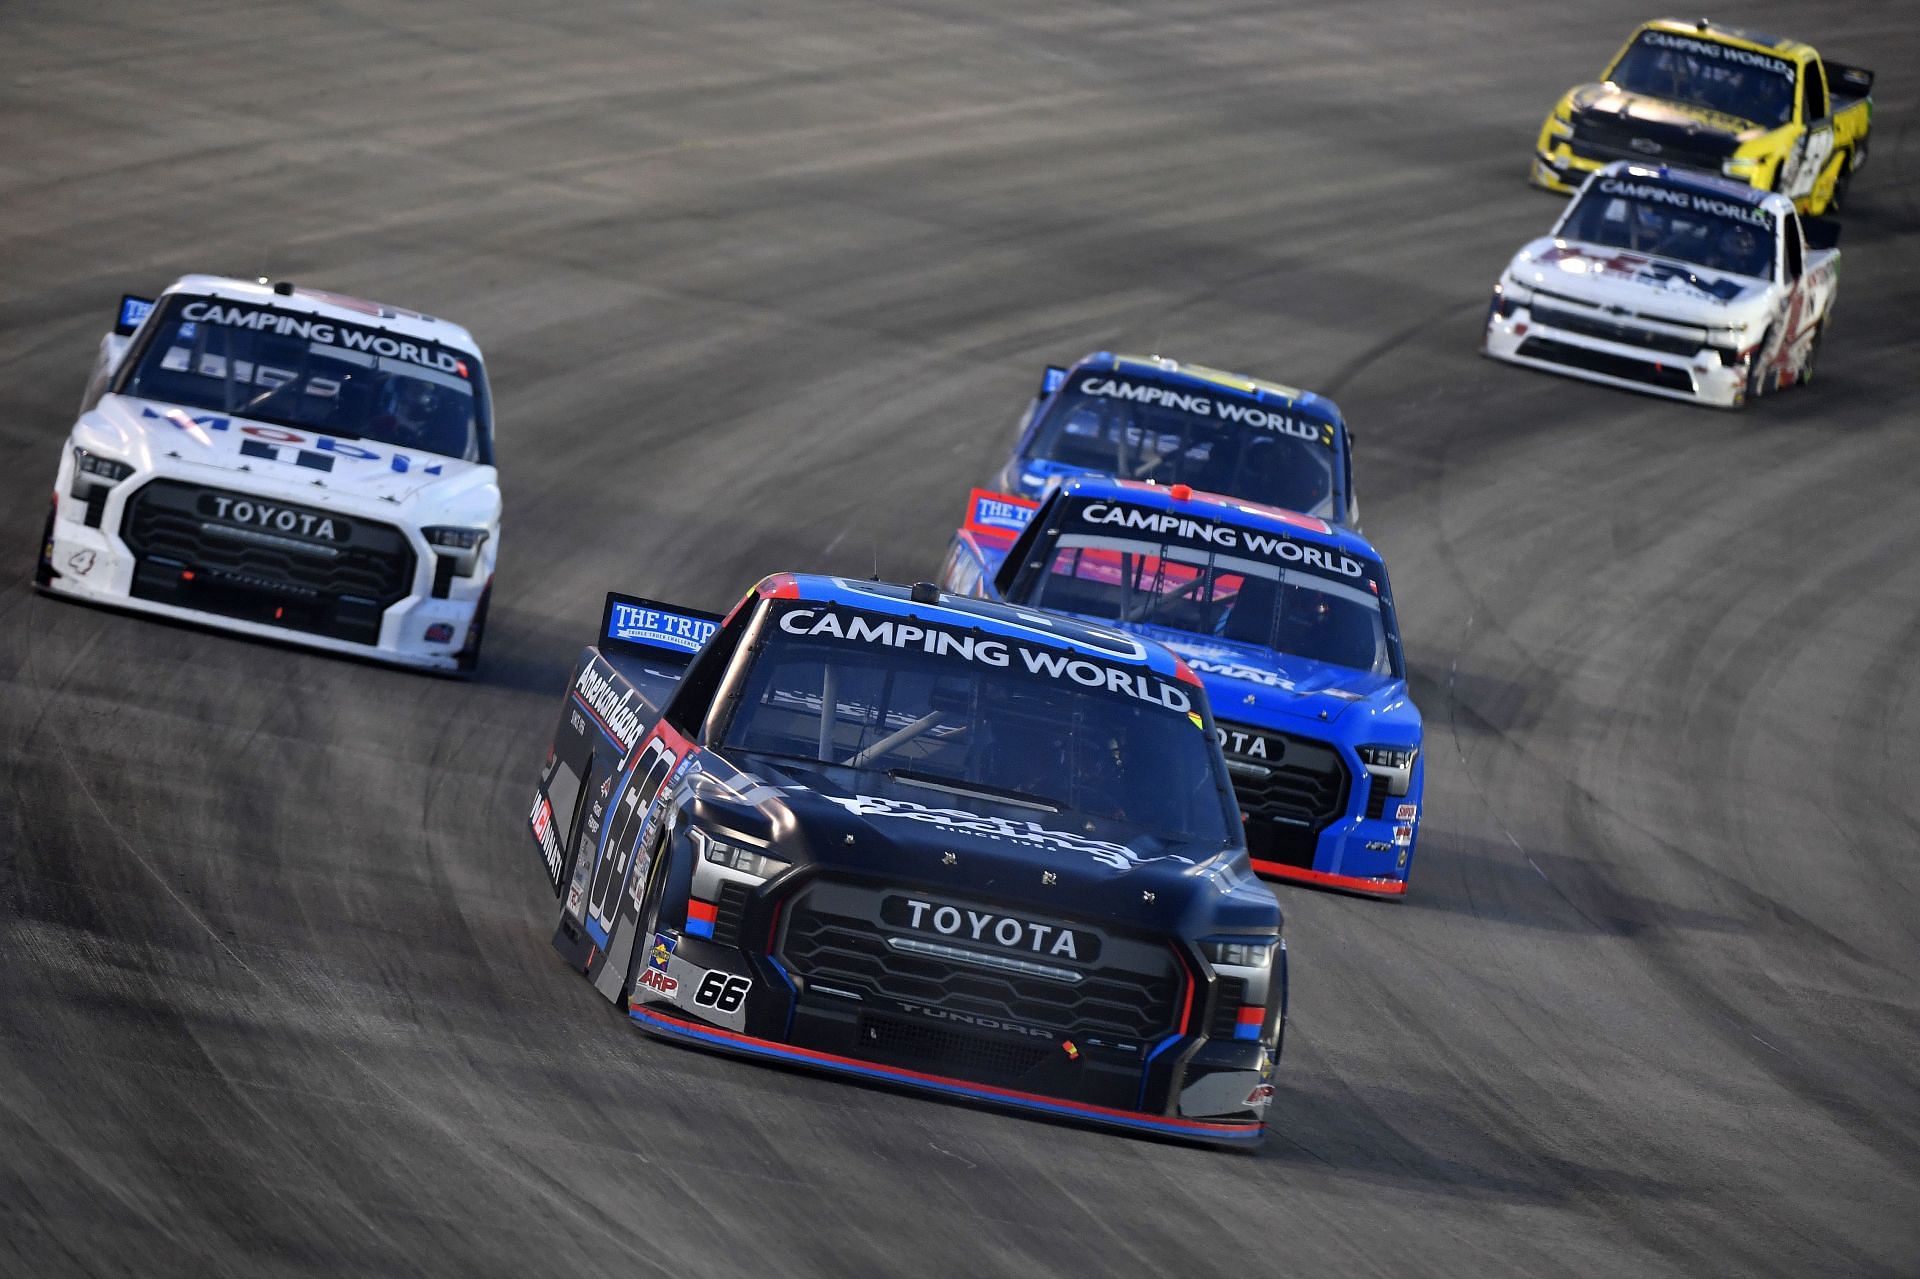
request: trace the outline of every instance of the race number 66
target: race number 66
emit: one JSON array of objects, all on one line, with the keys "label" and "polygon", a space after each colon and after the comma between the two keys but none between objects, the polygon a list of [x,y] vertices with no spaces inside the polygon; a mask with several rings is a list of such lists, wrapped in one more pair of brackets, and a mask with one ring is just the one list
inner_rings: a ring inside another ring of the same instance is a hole
[{"label": "race number 66", "polygon": [[731,1013],[739,1009],[752,984],[750,978],[716,971],[709,971],[695,992],[694,1001],[696,1005],[713,1007],[722,1012]]}]

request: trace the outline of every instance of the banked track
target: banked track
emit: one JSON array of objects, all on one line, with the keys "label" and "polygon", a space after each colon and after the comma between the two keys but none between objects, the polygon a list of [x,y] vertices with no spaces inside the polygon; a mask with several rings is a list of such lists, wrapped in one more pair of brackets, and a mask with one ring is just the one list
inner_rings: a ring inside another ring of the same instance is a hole
[{"label": "banked track", "polygon": [[[43,0],[0,8],[0,540],[15,567],[0,593],[0,1271],[9,1274],[1495,1274],[1912,1273],[1920,1263],[1920,798],[1920,445],[1915,30],[1901,5],[1756,6],[1737,15],[1881,71],[1873,163],[1854,186],[1839,314],[1816,385],[1735,417],[1493,367],[1472,355],[1488,284],[1558,206],[1520,182],[1539,113],[1646,15],[1630,6],[1158,4],[798,1],[784,5],[192,4],[82,11]],[[1429,818],[1411,900],[1393,906],[1287,889],[1295,1007],[1270,1142],[1244,1157],[1102,1135],[715,1058],[645,1040],[547,948],[553,909],[519,825],[568,659],[613,585],[710,607],[776,567],[924,575],[1042,363],[1101,346],[1156,349],[1330,390],[1356,423],[1365,522],[1394,565],[1431,752]],[[466,687],[51,602],[24,589],[59,442],[114,298],[196,269],[271,274],[416,305],[469,322],[493,355],[509,506],[487,671]]]}]

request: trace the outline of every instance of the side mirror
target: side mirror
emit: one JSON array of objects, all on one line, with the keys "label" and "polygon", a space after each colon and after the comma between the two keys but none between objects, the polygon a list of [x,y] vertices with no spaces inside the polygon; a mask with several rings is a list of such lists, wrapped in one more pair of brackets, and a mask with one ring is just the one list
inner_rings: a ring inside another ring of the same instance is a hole
[{"label": "side mirror", "polygon": [[1066,381],[1068,370],[1063,366],[1047,365],[1044,370],[1040,391],[1042,397],[1050,395],[1059,389]]},{"label": "side mirror", "polygon": [[1836,219],[1820,216],[1810,216],[1803,219],[1803,232],[1808,249],[1815,251],[1834,249],[1839,244],[1841,225]]},{"label": "side mirror", "polygon": [[126,293],[121,300],[118,316],[113,331],[117,335],[124,337],[131,337],[153,309],[155,304],[153,300]]}]

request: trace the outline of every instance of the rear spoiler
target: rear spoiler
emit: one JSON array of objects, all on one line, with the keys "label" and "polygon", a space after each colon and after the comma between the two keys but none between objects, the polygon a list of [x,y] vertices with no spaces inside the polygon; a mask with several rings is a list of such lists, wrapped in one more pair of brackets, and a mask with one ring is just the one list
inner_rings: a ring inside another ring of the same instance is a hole
[{"label": "rear spoiler", "polygon": [[980,541],[1003,548],[1011,545],[1026,528],[1039,504],[1026,498],[975,487],[970,493],[963,529]]},{"label": "rear spoiler", "polygon": [[1837,82],[1849,92],[1864,96],[1871,92],[1875,77],[1873,71],[1827,60],[1825,64],[1830,79]]},{"label": "rear spoiler", "polygon": [[655,658],[665,657],[679,665],[688,664],[718,629],[722,619],[716,614],[612,592],[606,595],[598,646],[603,652],[643,654]]},{"label": "rear spoiler", "polygon": [[118,335],[131,337],[155,306],[154,300],[123,293],[113,332]]}]

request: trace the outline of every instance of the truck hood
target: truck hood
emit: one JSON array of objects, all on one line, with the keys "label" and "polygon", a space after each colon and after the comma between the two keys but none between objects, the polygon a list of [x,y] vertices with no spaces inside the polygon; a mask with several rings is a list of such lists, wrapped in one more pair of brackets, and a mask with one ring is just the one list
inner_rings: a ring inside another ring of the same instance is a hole
[{"label": "truck hood", "polygon": [[1524,288],[1546,290],[1601,307],[1617,306],[1629,311],[1703,327],[1726,327],[1763,319],[1769,311],[1771,281],[1714,271],[1696,264],[1579,241],[1544,238],[1531,242],[1516,255],[1508,269],[1508,276]]},{"label": "truck hood", "polygon": [[[407,451],[385,443],[293,429],[231,415],[185,409],[159,401],[109,394],[79,420],[73,435],[77,444],[152,467],[164,459],[173,474],[185,467],[204,467],[210,472],[245,473],[251,481],[243,487],[284,488],[308,505],[405,506],[429,498],[436,504],[497,483],[494,467],[428,453]],[[222,482],[209,473],[206,483]],[[491,497],[497,515],[498,493]]]},{"label": "truck hood", "polygon": [[703,776],[693,787],[689,818],[721,834],[733,828],[771,840],[778,857],[961,898],[973,896],[1045,914],[1110,919],[1123,927],[1189,936],[1226,930],[1263,934],[1280,930],[1280,908],[1251,871],[1244,847],[1210,848],[1083,814],[1051,812],[915,785],[876,772],[745,754],[734,761],[754,775],[735,781]]},{"label": "truck hood", "polygon": [[1767,131],[1755,123],[1698,106],[1627,91],[1609,83],[1593,83],[1578,87],[1570,94],[1571,122],[1577,135],[1591,130],[1611,135],[1626,134],[1643,144],[1634,148],[1649,163],[1661,163],[1664,156],[1728,158],[1742,143],[1760,137]]},{"label": "truck hood", "polygon": [[1205,685],[1216,720],[1323,736],[1328,724],[1337,722],[1358,708],[1381,709],[1406,700],[1404,680],[1278,652],[1256,645],[1245,645],[1154,627],[1137,626],[1126,628],[1163,644],[1185,659]]}]

